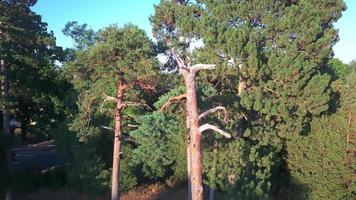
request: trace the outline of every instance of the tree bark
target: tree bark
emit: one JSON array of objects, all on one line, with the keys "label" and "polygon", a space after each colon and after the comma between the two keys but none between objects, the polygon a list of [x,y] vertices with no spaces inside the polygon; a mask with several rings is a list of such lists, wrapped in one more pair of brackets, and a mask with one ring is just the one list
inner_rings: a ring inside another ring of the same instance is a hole
[{"label": "tree bark", "polygon": [[[186,101],[186,119],[187,137],[187,156],[187,166],[188,188],[188,200],[192,200],[192,196],[191,181],[191,158],[190,141],[190,137],[191,139],[190,132],[190,122],[189,118],[190,116],[188,107],[188,103]],[[186,98],[186,93],[185,96]]]},{"label": "tree bark", "polygon": [[120,189],[119,191],[120,185],[120,153],[121,149],[122,127],[122,119],[123,99],[125,90],[127,86],[123,81],[119,81],[117,85],[117,98],[116,102],[115,119],[115,125],[114,142],[113,157],[112,178],[112,188],[111,199],[114,200],[119,200],[120,198]]},{"label": "tree bark", "polygon": [[[8,70],[4,59],[1,59],[0,62],[1,69],[0,69],[2,77],[1,82],[1,89],[2,107],[3,127],[3,132],[6,138],[10,141],[11,133],[10,134],[9,116],[9,112],[7,104],[9,86],[8,79]],[[7,177],[8,181],[11,177],[12,171],[12,163],[10,145],[9,147],[5,149],[5,158],[7,174]],[[5,200],[11,200],[12,198],[11,186],[7,183]]]},{"label": "tree bark", "polygon": [[201,135],[199,129],[199,116],[197,102],[196,85],[195,76],[196,74],[194,70],[190,70],[183,73],[185,79],[185,83],[187,88],[187,102],[190,137],[189,150],[190,148],[190,173],[192,200],[203,200],[202,174],[202,164],[201,141]]}]

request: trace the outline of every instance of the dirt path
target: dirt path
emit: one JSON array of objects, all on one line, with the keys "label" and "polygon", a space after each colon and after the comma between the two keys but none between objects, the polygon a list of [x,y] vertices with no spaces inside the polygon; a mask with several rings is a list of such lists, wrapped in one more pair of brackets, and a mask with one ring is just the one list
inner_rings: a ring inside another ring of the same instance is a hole
[{"label": "dirt path", "polygon": [[12,164],[14,171],[20,171],[31,170],[38,171],[47,169],[59,165],[64,164],[65,160],[65,157],[58,154],[55,149],[55,145],[53,140],[42,142],[40,143],[14,147],[11,149],[13,157],[13,161]]}]

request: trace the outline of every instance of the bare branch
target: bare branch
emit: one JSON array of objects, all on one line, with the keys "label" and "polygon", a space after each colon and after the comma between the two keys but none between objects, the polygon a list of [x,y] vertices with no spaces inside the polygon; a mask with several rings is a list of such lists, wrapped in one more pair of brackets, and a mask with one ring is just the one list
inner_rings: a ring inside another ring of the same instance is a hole
[{"label": "bare branch", "polygon": [[125,102],[120,106],[123,108],[124,108],[128,106],[138,107],[141,108],[145,107],[151,110],[152,110],[147,104],[135,102]]},{"label": "bare branch", "polygon": [[118,99],[115,97],[109,96],[105,94],[104,95],[105,98],[104,99],[105,103],[107,101],[115,101],[115,103]]},{"label": "bare branch", "polygon": [[116,102],[119,100],[115,97],[109,96],[105,94],[104,95],[104,100],[101,105],[100,108],[100,112],[103,112],[103,108],[105,103],[109,101],[113,101]]},{"label": "bare branch", "polygon": [[177,62],[178,64],[179,69],[182,70],[187,70],[187,71],[189,70],[182,59],[177,56],[177,54],[176,54],[174,49],[172,49],[172,51],[171,51],[173,56]]},{"label": "bare branch", "polygon": [[137,128],[139,125],[128,124],[127,126],[131,128]]},{"label": "bare branch", "polygon": [[216,65],[214,64],[196,64],[192,66],[191,67],[190,69],[194,72],[198,72],[196,71],[207,69],[207,70],[214,69]]},{"label": "bare branch", "polygon": [[217,107],[210,109],[199,115],[199,119],[201,119],[212,113],[216,112],[220,110],[224,112],[224,120],[226,123],[228,116],[227,111],[225,107],[223,106],[217,106]]},{"label": "bare branch", "polygon": [[167,102],[161,107],[159,111],[162,112],[171,104],[172,104],[172,102],[176,101],[180,101],[185,98],[186,98],[186,94],[183,94],[181,95],[169,98]]},{"label": "bare branch", "polygon": [[199,132],[201,133],[207,130],[209,130],[209,129],[219,133],[225,137],[227,138],[231,138],[231,134],[225,132],[217,127],[207,123],[208,124],[205,124],[199,127]]},{"label": "bare branch", "polygon": [[114,129],[110,127],[102,125],[98,127],[100,127],[100,128],[114,132]]}]

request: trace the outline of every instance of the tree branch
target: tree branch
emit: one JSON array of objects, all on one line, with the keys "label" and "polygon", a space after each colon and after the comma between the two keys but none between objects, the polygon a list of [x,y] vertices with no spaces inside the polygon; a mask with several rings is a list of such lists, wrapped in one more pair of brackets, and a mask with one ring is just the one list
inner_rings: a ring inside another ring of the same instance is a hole
[{"label": "tree branch", "polygon": [[199,132],[201,133],[207,130],[209,130],[209,129],[219,133],[225,137],[227,138],[231,138],[231,134],[225,132],[217,127],[207,123],[208,124],[205,124],[199,127]]},{"label": "tree branch", "polygon": [[220,110],[224,112],[224,120],[226,123],[228,116],[227,111],[225,107],[223,106],[217,106],[217,107],[210,109],[199,115],[199,119],[201,119],[212,113],[216,112]]},{"label": "tree branch", "polygon": [[124,108],[128,106],[138,107],[142,108],[145,107],[151,110],[152,110],[147,104],[134,102],[124,102],[121,106],[121,108]]},{"label": "tree branch", "polygon": [[177,56],[177,54],[176,54],[174,49],[172,49],[172,52],[171,50],[173,56],[177,62],[178,64],[178,66],[180,70],[184,70],[189,71],[188,67],[187,67],[182,59]]},{"label": "tree branch", "polygon": [[108,130],[114,132],[114,129],[110,127],[102,125],[98,126],[103,129]]},{"label": "tree branch", "polygon": [[137,128],[139,125],[128,124],[127,126],[130,128]]},{"label": "tree branch", "polygon": [[104,95],[104,100],[101,105],[100,108],[100,112],[103,112],[103,108],[105,103],[109,101],[113,101],[116,102],[119,100],[115,97],[109,96],[105,94]]},{"label": "tree branch", "polygon": [[199,70],[203,70],[208,69],[206,70],[214,69],[216,65],[214,64],[196,64],[192,66],[191,67],[190,69],[194,72],[198,72]]},{"label": "tree branch", "polygon": [[186,94],[183,94],[181,95],[169,98],[167,102],[160,108],[159,112],[163,112],[170,104],[172,104],[173,101],[179,101],[185,98],[186,98]]}]

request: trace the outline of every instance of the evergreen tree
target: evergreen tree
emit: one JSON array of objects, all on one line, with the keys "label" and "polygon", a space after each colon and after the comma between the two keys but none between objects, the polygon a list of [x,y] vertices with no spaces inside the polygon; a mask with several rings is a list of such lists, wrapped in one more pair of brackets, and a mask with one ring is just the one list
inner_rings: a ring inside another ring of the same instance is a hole
[{"label": "evergreen tree", "polygon": [[288,148],[288,167],[290,171],[291,180],[293,185],[291,191],[288,192],[289,196],[288,199],[308,199],[312,200],[323,199],[351,199],[350,193],[347,190],[347,180],[350,173],[347,167],[346,145],[346,140],[345,139],[348,132],[347,122],[341,112],[337,114],[320,118],[316,118],[312,120],[310,134],[306,136],[298,135],[287,142]]},{"label": "evergreen tree", "polygon": [[[235,104],[236,119],[234,119],[238,127],[235,131],[244,137],[257,151],[257,157],[251,156],[251,161],[256,160],[256,170],[264,173],[255,173],[259,184],[266,182],[265,192],[270,191],[271,180],[273,176],[273,169],[277,169],[281,160],[280,153],[282,153],[284,140],[296,134],[308,132],[311,119],[328,110],[330,98],[330,77],[324,73],[321,69],[326,67],[329,60],[332,55],[332,46],[337,40],[337,33],[332,24],[339,18],[345,6],[342,1],[264,1],[219,1],[201,0],[196,2],[190,1],[163,1],[157,6],[155,15],[150,18],[154,28],[154,34],[157,38],[178,49],[188,52],[192,41],[202,41],[203,47],[195,51],[192,60],[224,66],[223,71],[227,74],[220,76],[236,85],[228,88],[235,88],[235,95],[238,99]],[[259,198],[267,198],[263,194]]]},{"label": "evergreen tree", "polygon": [[[96,37],[93,45],[87,48],[79,49],[74,60],[68,64],[68,69],[71,73],[75,87],[80,94],[79,114],[73,123],[74,130],[78,131],[78,135],[81,141],[85,141],[95,136],[100,132],[99,127],[104,127],[111,124],[103,124],[111,121],[108,113],[100,113],[100,110],[104,110],[108,109],[114,111],[115,119],[115,130],[112,175],[112,199],[119,199],[119,168],[121,141],[125,137],[122,133],[126,130],[122,128],[129,120],[123,121],[122,115],[136,115],[140,110],[134,107],[144,107],[143,97],[143,91],[153,91],[154,87],[156,72],[154,70],[158,66],[154,57],[153,44],[143,31],[132,25],[128,25],[123,28],[119,28],[115,26],[111,26],[99,32]],[[106,102],[114,101],[115,104],[114,109],[110,109],[112,104],[108,107]],[[125,114],[124,110],[125,108],[130,108]]]}]

